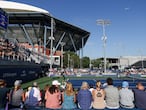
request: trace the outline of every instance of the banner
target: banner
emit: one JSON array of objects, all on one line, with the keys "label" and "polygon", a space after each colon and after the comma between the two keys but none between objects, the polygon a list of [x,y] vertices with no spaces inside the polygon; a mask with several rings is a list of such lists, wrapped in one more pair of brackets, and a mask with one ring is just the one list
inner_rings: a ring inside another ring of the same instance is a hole
[{"label": "banner", "polygon": [[8,23],[8,16],[6,12],[4,12],[0,7],[0,28],[7,29]]}]

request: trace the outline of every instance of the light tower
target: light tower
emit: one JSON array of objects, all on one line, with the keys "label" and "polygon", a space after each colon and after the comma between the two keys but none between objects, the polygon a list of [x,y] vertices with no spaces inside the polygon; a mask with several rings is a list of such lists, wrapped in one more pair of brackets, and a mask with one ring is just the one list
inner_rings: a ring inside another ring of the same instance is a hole
[{"label": "light tower", "polygon": [[107,37],[105,33],[105,26],[110,24],[110,22],[111,21],[107,20],[100,19],[95,22],[99,25],[102,25],[103,31],[103,35],[101,39],[103,40],[103,46],[104,60],[104,73],[106,73],[106,63],[107,65],[106,60],[106,43]]},{"label": "light tower", "polygon": [[62,42],[60,43],[61,47],[61,68],[63,71],[63,52],[64,54],[63,48],[65,44],[65,42]]},{"label": "light tower", "polygon": [[51,36],[48,38],[51,40],[50,49],[50,71],[52,71],[52,66],[53,64],[52,60],[53,56],[53,40],[55,40],[53,33],[54,29],[54,20],[52,16],[51,19]]}]

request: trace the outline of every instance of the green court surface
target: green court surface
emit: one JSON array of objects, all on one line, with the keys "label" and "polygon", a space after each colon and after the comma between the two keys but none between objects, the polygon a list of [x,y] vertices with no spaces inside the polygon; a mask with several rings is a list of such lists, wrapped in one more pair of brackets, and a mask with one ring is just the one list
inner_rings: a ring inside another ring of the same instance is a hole
[{"label": "green court surface", "polygon": [[63,78],[61,77],[43,77],[29,82],[27,83],[22,83],[22,86],[21,86],[24,90],[31,86],[32,86],[33,82],[37,82],[40,89],[44,89],[45,85],[49,84],[50,86],[53,80],[58,80],[60,82],[64,81],[63,80]]},{"label": "green court surface", "polygon": [[64,84],[64,81],[68,81],[73,83],[73,85],[75,88],[80,86],[82,81],[86,81],[90,84],[94,85],[94,82],[95,84],[97,80],[99,80],[103,83],[107,82],[106,81],[106,78],[108,77],[112,77],[114,81],[116,86],[120,86],[122,82],[122,81],[127,80],[129,83],[131,87],[131,88],[135,87],[136,83],[139,81],[143,82],[144,86],[146,86],[146,80],[139,80],[130,78],[124,77],[119,78],[115,76],[97,76],[98,77],[94,76],[90,75],[90,76],[79,77],[71,76],[65,77],[65,80],[62,76],[58,77],[43,77],[33,81],[26,83],[22,84],[22,87],[25,91],[28,87],[32,86],[33,82],[37,82],[39,87],[41,88],[39,89],[44,89],[45,85],[51,85],[51,84],[53,80],[57,80],[62,84]]},{"label": "green court surface", "polygon": [[[41,88],[39,89],[43,89],[47,83],[48,84],[51,85],[51,84],[53,80],[57,80],[62,84],[64,82],[64,78],[62,76],[58,77],[53,76],[55,77],[49,77],[45,76],[47,77],[43,77],[29,82],[25,83],[22,82],[22,88],[25,89],[30,86],[32,86],[33,82],[37,82],[39,87]],[[86,76],[82,77],[77,77],[73,76],[71,77],[70,75],[69,77],[65,77],[65,81],[71,79],[79,80],[90,79],[100,79],[98,80],[103,79],[107,78],[105,77],[101,77],[97,76],[99,77],[92,76],[84,77]]]}]

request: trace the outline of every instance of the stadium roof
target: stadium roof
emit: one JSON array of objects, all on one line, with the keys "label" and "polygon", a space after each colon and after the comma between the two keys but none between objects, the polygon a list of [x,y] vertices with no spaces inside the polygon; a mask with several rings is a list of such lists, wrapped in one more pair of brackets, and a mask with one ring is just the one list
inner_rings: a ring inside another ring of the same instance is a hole
[{"label": "stadium roof", "polygon": [[0,0],[0,8],[1,8],[8,12],[35,12],[48,13],[49,15],[49,12],[43,9],[33,6],[26,4],[15,2],[10,1],[6,1]]},{"label": "stadium roof", "polygon": [[[7,34],[10,38],[15,39],[20,42],[24,43],[26,42],[32,44],[38,44],[38,42],[42,44],[44,44],[44,39],[46,39],[46,47],[49,48],[50,48],[50,43],[51,43],[49,38],[51,35],[51,17],[54,21],[53,26],[53,38],[54,36],[53,46],[56,50],[60,50],[61,48],[61,42],[65,42],[64,49],[64,51],[75,51],[75,52],[81,49],[86,43],[90,35],[90,32],[89,32],[71,24],[65,22],[56,18],[51,16],[49,12],[45,10],[32,6],[25,4],[18,3],[14,2],[4,1],[0,1],[0,8],[1,8],[7,12],[9,17],[9,24]],[[47,27],[46,38],[44,37],[45,35],[45,30]]]}]

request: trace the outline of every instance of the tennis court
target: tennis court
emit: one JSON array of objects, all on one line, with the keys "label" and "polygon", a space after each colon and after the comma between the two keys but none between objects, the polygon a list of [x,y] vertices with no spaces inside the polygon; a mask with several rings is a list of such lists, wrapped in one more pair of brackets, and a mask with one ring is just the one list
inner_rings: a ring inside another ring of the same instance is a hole
[{"label": "tennis court", "polygon": [[[121,86],[123,81],[128,81],[129,83],[129,88],[133,89],[134,88],[136,87],[136,83],[138,82],[142,82],[142,83],[145,87],[146,89],[146,80],[144,79],[138,79],[134,78],[136,79],[130,78],[126,78],[122,79],[124,78],[120,79],[121,78],[117,79],[119,78],[113,78],[113,82],[114,86],[118,87]],[[95,87],[95,84],[97,80],[99,80],[103,83],[102,84],[106,83],[106,78],[102,79],[104,78],[87,79],[89,78],[81,79],[71,79],[71,78],[67,81],[72,83],[74,88],[76,89],[80,88],[80,87],[83,81],[84,83],[84,81],[88,82],[89,86],[93,85],[91,86]]]}]

